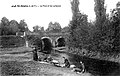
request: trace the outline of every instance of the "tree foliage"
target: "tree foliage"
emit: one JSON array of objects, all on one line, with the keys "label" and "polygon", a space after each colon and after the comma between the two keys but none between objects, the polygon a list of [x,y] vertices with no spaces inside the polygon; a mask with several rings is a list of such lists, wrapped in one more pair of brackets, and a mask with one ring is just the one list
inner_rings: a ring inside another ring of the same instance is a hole
[{"label": "tree foliage", "polygon": [[69,47],[73,47],[82,49],[83,48],[88,49],[86,50],[97,52],[101,52],[101,54],[106,53],[116,53],[120,52],[120,9],[119,6],[120,8],[120,3],[119,1],[116,5],[116,8],[111,11],[111,15],[107,14],[106,13],[106,7],[104,5],[105,0],[94,0],[95,2],[95,6],[94,10],[96,15],[96,20],[92,22],[88,22],[87,19],[87,15],[80,13],[79,8],[79,1],[77,0],[73,0],[71,3],[72,7],[71,7],[73,15],[72,20],[73,21],[70,21],[69,25],[70,29],[69,30],[70,34],[68,38],[68,43]]},{"label": "tree foliage", "polygon": [[44,27],[42,27],[37,25],[33,27],[33,32],[38,33],[41,35],[43,35],[44,31]]},{"label": "tree foliage", "polygon": [[104,6],[104,0],[94,0],[95,2],[95,6],[94,10],[96,15],[96,20],[94,25],[95,27],[94,26],[95,29],[91,31],[95,31],[92,33],[91,39],[92,43],[91,42],[91,47],[92,51],[102,51],[105,50],[103,49],[108,50],[104,48],[106,48],[104,44],[105,36],[106,32],[107,31],[103,29],[105,29],[105,25],[104,24],[108,25],[107,24],[106,19],[107,21],[106,16],[106,10]]},{"label": "tree foliage", "polygon": [[102,30],[104,23],[104,22],[106,19],[106,7],[104,6],[105,2],[105,0],[94,0],[95,4],[94,10],[96,15],[96,22],[95,20],[96,24],[95,25],[98,30]]},{"label": "tree foliage", "polygon": [[27,35],[27,39],[29,42],[31,47],[36,47],[36,48],[41,50],[43,46],[41,38],[41,36],[33,35]]},{"label": "tree foliage", "polygon": [[70,28],[68,27],[70,26],[66,26],[62,28],[61,32],[66,33],[68,33]]},{"label": "tree foliage", "polygon": [[29,31],[28,27],[27,26],[27,22],[26,24],[25,20],[20,20],[19,26],[20,32]]},{"label": "tree foliage", "polygon": [[60,32],[62,28],[61,29],[61,25],[57,22],[54,23],[50,22],[48,27],[46,31],[51,32]]},{"label": "tree foliage", "polygon": [[16,20],[12,20],[10,21],[5,17],[4,16],[1,20],[0,27],[0,35],[16,35],[16,32],[20,32],[29,31],[29,30],[25,21],[23,20],[19,21],[21,22],[19,24]]},{"label": "tree foliage", "polygon": [[117,8],[113,9],[111,18],[110,22],[111,20],[111,29],[113,32],[113,37],[112,35],[113,43],[113,49],[111,49],[117,52],[120,52],[120,7],[119,9],[120,5],[120,3],[119,1],[116,5],[116,7]]},{"label": "tree foliage", "polygon": [[1,30],[1,35],[5,35],[9,34],[9,20],[5,17],[3,17],[0,24]]},{"label": "tree foliage", "polygon": [[[104,5],[104,0],[101,0],[101,3],[100,0],[95,0],[95,5],[96,3],[95,7],[96,11],[95,9],[96,15],[96,20],[94,26],[94,30],[92,30],[93,28],[92,26],[91,30],[93,31],[95,31],[91,33],[91,39],[90,50],[94,51],[98,51],[102,53],[112,53],[119,52],[120,46],[119,47],[120,43],[119,45],[120,39],[119,33],[120,27],[119,29],[120,21],[120,15],[119,8],[116,7],[111,13],[111,17],[110,18],[108,14],[107,16]],[[101,9],[103,10],[98,10]]]},{"label": "tree foliage", "polygon": [[44,30],[44,28],[40,26],[37,25],[33,27],[33,32],[45,31]]},{"label": "tree foliage", "polygon": [[18,26],[19,26],[18,22],[15,20],[11,20],[9,23],[9,34],[15,35],[17,31],[18,33],[19,30]]},{"label": "tree foliage", "polygon": [[79,9],[79,1],[77,0],[73,0],[71,3],[72,7],[73,17],[72,18],[72,22],[71,20],[69,25],[70,29],[70,36],[68,40],[70,41],[68,41],[69,43],[68,42],[69,46],[76,47],[81,49],[87,46],[88,42],[89,30],[87,19],[87,15],[85,14],[80,13],[78,9]]}]

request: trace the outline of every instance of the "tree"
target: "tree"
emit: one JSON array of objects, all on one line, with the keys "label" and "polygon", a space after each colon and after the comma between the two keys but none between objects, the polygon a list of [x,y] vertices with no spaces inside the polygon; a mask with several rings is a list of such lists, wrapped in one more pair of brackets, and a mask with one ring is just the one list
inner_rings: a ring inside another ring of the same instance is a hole
[{"label": "tree", "polygon": [[29,31],[29,30],[25,21],[23,20],[19,21],[21,22],[19,23],[15,20],[11,20],[9,23],[9,20],[5,17],[3,17],[0,24],[0,35],[15,35],[17,31],[18,32],[22,32]]},{"label": "tree", "polygon": [[89,36],[88,38],[89,34],[89,32],[87,31],[89,31],[87,19],[87,15],[85,14],[80,13],[79,10],[79,1],[78,0],[74,0],[71,2],[72,8],[71,6],[73,15],[72,20],[72,22],[71,20],[69,25],[70,29],[70,36],[68,40],[70,41],[68,41],[70,45],[68,46],[77,47],[75,48],[80,48],[81,49],[86,47],[88,40]]},{"label": "tree", "polygon": [[57,22],[54,23],[50,22],[48,27],[47,30],[47,31],[51,32],[49,31],[54,32],[60,32],[62,28],[61,29],[61,25]]},{"label": "tree", "polygon": [[79,0],[75,0],[71,1],[71,6],[73,7],[71,7],[73,15],[72,18],[72,20],[75,20],[77,18],[77,14],[80,12],[79,9]]},{"label": "tree", "polygon": [[33,27],[33,32],[38,33],[41,35],[43,35],[44,31],[44,27],[42,27],[37,25]]},{"label": "tree", "polygon": [[30,31],[29,30],[27,24],[25,21],[26,20],[20,20],[19,26],[20,32]]},{"label": "tree", "polygon": [[27,35],[27,40],[29,41],[30,47],[35,47],[40,50],[42,50],[43,46],[43,44],[41,38],[43,36],[33,35]]},{"label": "tree", "polygon": [[42,27],[37,25],[33,27],[33,32],[37,32],[36,33],[40,31],[42,31]]},{"label": "tree", "polygon": [[113,44],[112,46],[113,40],[112,35],[113,37],[113,32],[110,20],[108,19],[110,19],[108,14],[106,14],[106,7],[104,5],[104,1],[106,0],[94,0],[95,2],[95,6],[94,11],[95,9],[96,19],[94,24],[92,25],[95,25],[91,27],[91,31],[89,32],[91,32],[90,37],[91,35],[90,40],[91,42],[89,50],[99,52],[101,52],[101,54],[107,53],[111,53],[112,52]]},{"label": "tree", "polygon": [[62,28],[62,32],[68,33],[70,28],[68,27],[70,26],[66,26]]},{"label": "tree", "polygon": [[94,0],[95,4],[94,10],[96,15],[96,22],[95,26],[96,26],[98,30],[102,30],[103,25],[105,20],[106,20],[106,7],[104,6],[105,2],[105,0]]},{"label": "tree", "polygon": [[18,22],[15,20],[11,20],[9,23],[9,34],[13,35],[17,34],[15,33],[19,31],[18,25],[19,26]]},{"label": "tree", "polygon": [[116,52],[120,52],[119,48],[120,50],[120,7],[119,9],[120,5],[120,3],[119,1],[116,5],[116,8],[112,10],[111,15],[111,19],[110,17],[111,21],[110,19],[111,23],[111,29],[113,32],[112,38],[113,40],[113,44],[112,42],[113,46],[112,50]]},{"label": "tree", "polygon": [[3,27],[3,26],[0,22],[0,37],[2,35]]},{"label": "tree", "polygon": [[93,51],[97,51],[102,53],[100,54],[107,53],[112,53],[110,54],[117,52],[119,52],[120,46],[119,47],[120,43],[119,45],[120,40],[120,36],[119,32],[120,28],[119,29],[120,19],[120,14],[118,6],[119,4],[116,5],[117,7],[114,9],[113,10],[111,13],[111,17],[108,17],[110,16],[106,14],[106,10],[104,6],[104,0],[95,0],[95,5],[96,19],[94,29],[95,27],[94,32],[91,33],[92,37],[91,35],[91,42],[92,40],[91,45],[91,50]]},{"label": "tree", "polygon": [[[105,48],[106,51],[104,43],[105,40],[105,38],[106,32],[105,34],[106,30],[104,30],[106,26],[105,23],[107,24],[106,21],[107,23],[106,19],[107,21],[106,16],[106,10],[104,4],[104,0],[94,0],[95,4],[94,10],[96,15],[96,19],[94,25],[94,27],[90,29],[93,30],[90,32],[93,32],[89,35],[91,35],[91,39],[90,37],[91,42],[90,46],[93,52],[94,51],[104,51]],[[102,48],[104,47],[104,49]]]},{"label": "tree", "polygon": [[1,29],[1,35],[5,35],[9,34],[9,20],[5,17],[3,17],[1,21],[1,25],[0,23]]},{"label": "tree", "polygon": [[3,17],[1,21],[2,22],[4,26],[8,26],[9,24],[9,20],[5,17]]}]

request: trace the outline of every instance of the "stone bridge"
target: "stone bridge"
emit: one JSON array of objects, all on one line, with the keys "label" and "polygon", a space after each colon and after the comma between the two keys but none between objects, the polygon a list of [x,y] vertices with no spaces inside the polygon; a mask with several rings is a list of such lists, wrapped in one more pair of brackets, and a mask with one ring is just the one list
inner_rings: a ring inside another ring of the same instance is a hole
[{"label": "stone bridge", "polygon": [[62,32],[58,33],[44,33],[44,36],[40,39],[45,39],[51,42],[53,46],[65,46],[65,43],[67,38],[66,37],[70,34],[66,33],[60,33]]}]

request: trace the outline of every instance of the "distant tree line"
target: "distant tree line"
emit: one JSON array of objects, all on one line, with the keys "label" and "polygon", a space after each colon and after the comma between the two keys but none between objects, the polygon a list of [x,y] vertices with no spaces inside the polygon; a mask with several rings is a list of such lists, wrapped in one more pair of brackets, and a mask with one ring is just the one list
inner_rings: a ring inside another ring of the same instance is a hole
[{"label": "distant tree line", "polygon": [[70,27],[69,32],[70,34],[68,38],[67,45],[70,47],[76,48],[83,49],[83,48],[90,51],[98,51],[102,53],[114,53],[112,52],[116,53],[120,52],[120,3],[119,1],[116,5],[116,9],[115,7],[111,12],[111,14],[107,14],[106,11],[106,7],[104,6],[105,2],[105,0],[94,0],[95,4],[94,10],[96,15],[96,20],[92,22],[88,22],[87,17],[87,15],[80,12],[79,9],[79,0],[73,0],[72,2],[71,0],[71,4],[72,8],[71,6],[72,12],[73,14],[72,19],[69,24],[69,29]]},{"label": "distant tree line", "polygon": [[25,21],[23,20],[22,19],[19,23],[15,20],[13,20],[9,21],[6,17],[4,17],[1,19],[0,26],[0,35],[16,35],[16,32],[20,32],[29,31],[29,30]]},{"label": "distant tree line", "polygon": [[68,32],[69,28],[70,27],[66,26],[63,28],[61,27],[60,23],[56,22],[52,23],[54,22],[50,22],[48,25],[48,27],[45,31],[44,27],[38,25],[34,26],[33,27],[33,32],[41,34],[45,32],[57,33],[62,32]]},{"label": "distant tree line", "polygon": [[[4,16],[1,20],[0,25],[0,35],[16,35],[17,32],[21,32],[30,31],[28,28],[28,27],[27,23],[23,20],[20,20],[20,22],[18,22],[15,20],[8,21],[10,20],[5,17]],[[41,35],[43,35],[44,32],[53,32],[51,33],[62,32],[60,31],[64,32],[69,29],[64,29],[64,27],[62,31],[61,25],[57,22],[53,22],[55,23],[50,22],[48,25],[48,27],[45,31],[44,29],[45,28],[38,25],[33,26],[33,33],[37,33]]]}]

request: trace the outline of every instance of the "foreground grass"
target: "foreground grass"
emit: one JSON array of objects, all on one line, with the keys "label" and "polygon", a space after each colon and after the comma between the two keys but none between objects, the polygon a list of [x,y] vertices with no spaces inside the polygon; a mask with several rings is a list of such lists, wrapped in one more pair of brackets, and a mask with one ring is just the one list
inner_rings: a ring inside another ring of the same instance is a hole
[{"label": "foreground grass", "polygon": [[5,48],[6,51],[0,52],[0,76],[10,76],[10,75],[14,76],[18,75],[19,76],[88,76],[92,75],[88,73],[80,74],[82,75],[76,74],[77,73],[71,71],[71,69],[67,68],[56,67],[50,64],[42,64],[38,62],[34,61],[33,61],[32,57],[32,53],[31,50],[33,49],[27,48],[26,50],[26,47],[18,47],[20,48],[16,48],[9,50],[11,49]]},{"label": "foreground grass", "polygon": [[15,61],[7,61],[5,62],[0,62],[1,67],[2,65],[1,70],[1,76],[12,75],[22,75],[37,76],[89,76],[91,75],[86,73],[86,74],[79,75],[74,72],[71,72],[71,70],[67,68],[54,67],[54,66],[46,64],[42,64],[38,62],[30,61],[19,62]]}]

